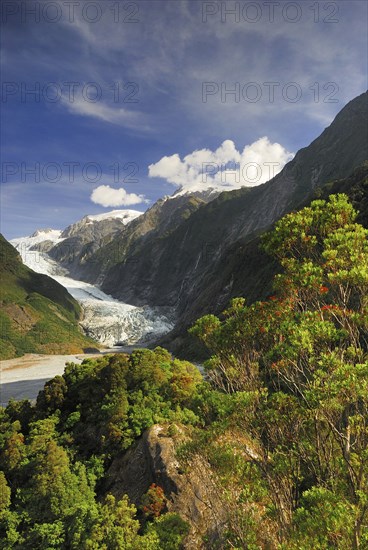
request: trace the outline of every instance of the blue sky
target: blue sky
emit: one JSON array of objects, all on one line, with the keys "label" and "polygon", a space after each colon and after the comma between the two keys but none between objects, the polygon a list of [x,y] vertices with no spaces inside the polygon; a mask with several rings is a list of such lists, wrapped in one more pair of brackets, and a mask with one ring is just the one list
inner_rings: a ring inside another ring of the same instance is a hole
[{"label": "blue sky", "polygon": [[83,216],[120,208],[144,210],[160,197],[173,193],[178,187],[196,185],[200,172],[199,163],[253,160],[258,162],[279,161],[281,167],[296,151],[316,138],[348,101],[367,89],[367,3],[362,1],[312,2],[250,2],[182,0],[154,1],[82,1],[77,2],[13,0],[2,2],[2,127],[1,230],[7,238],[26,235],[41,227],[63,228]]}]

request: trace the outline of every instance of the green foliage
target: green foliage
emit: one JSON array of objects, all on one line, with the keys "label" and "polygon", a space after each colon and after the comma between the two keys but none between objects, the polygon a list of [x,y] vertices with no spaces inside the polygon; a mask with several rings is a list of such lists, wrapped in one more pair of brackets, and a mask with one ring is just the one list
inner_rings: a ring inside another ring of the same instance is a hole
[{"label": "green foliage", "polygon": [[[128,448],[131,444],[145,429],[158,422],[173,421],[178,420],[185,423],[195,423],[199,421],[195,413],[198,390],[202,379],[197,369],[189,363],[173,360],[169,353],[159,347],[154,350],[136,350],[130,356],[122,354],[115,356],[106,356],[100,359],[84,361],[81,366],[68,364],[63,378],[67,387],[63,403],[57,405],[61,412],[62,421],[72,428],[68,432],[86,455],[89,451],[110,452],[115,448]],[[42,392],[39,397],[39,407],[44,410],[44,397]],[[57,381],[57,395],[60,394],[59,381]],[[77,420],[72,421],[77,412],[79,416]],[[47,413],[51,410],[48,406]]]},{"label": "green foliage", "polygon": [[126,497],[117,500],[104,489],[104,473],[117,453],[124,453],[144,430],[156,423],[167,423],[169,433],[176,438],[180,422],[189,425],[191,438],[185,439],[177,455],[184,472],[196,466],[212,488],[213,524],[217,529],[215,542],[207,532],[210,548],[230,548],[299,550],[362,549],[368,547],[368,232],[356,223],[356,213],[343,194],[319,201],[298,212],[290,214],[277,223],[273,232],[264,238],[264,247],[277,258],[282,268],[274,283],[274,294],[266,301],[247,305],[243,298],[235,299],[220,317],[209,315],[197,321],[191,332],[205,344],[212,355],[204,367],[211,384],[204,382],[198,370],[188,362],[174,360],[165,349],[136,350],[131,354],[109,355],[66,366],[64,375],[48,382],[32,408],[27,402],[11,402],[5,410],[0,410],[0,535],[2,548],[40,548],[168,550],[181,548],[189,527],[179,516],[165,512],[167,495],[156,485],[149,487],[139,514]]},{"label": "green foliage", "polygon": [[[248,405],[232,412],[221,422],[225,430],[238,434],[243,428],[246,438],[241,446],[243,455],[254,463],[266,484],[267,489],[264,504],[270,512],[261,519],[265,531],[271,529],[282,548],[358,548],[366,541],[368,525],[367,511],[368,439],[368,324],[368,231],[355,222],[357,214],[345,195],[335,195],[326,200],[314,201],[311,206],[286,216],[277,223],[273,232],[264,237],[264,248],[281,263],[282,271],[274,280],[275,296],[247,307],[243,299],[235,299],[221,317],[207,316],[199,320],[192,330],[214,354],[206,364],[211,381],[220,391],[225,392],[235,401],[241,391],[253,396]],[[230,517],[229,541],[241,540],[243,545],[253,544],[268,545],[271,541],[259,543],[260,532],[248,524],[240,534]],[[213,451],[198,438],[198,448],[210,458]],[[221,461],[216,459],[216,467],[221,476]]]},{"label": "green foliage", "polygon": [[289,547],[302,550],[306,550],[310,548],[321,549],[345,549],[351,547],[351,533],[353,532],[354,520],[354,509],[352,505],[341,497],[322,487],[313,487],[309,490],[304,492],[300,507],[296,510],[294,520],[294,532],[291,537],[291,543]]},{"label": "green foliage", "polygon": [[99,506],[98,515],[95,521],[91,527],[90,533],[83,543],[83,547],[113,550],[118,548],[127,549],[138,548],[138,542],[140,538],[138,535],[139,523],[134,517],[136,512],[135,507],[129,504],[127,497],[123,497],[118,503],[112,495],[108,495],[103,503]]},{"label": "green foliage", "polygon": [[[19,402],[11,401],[6,409],[0,409],[0,490],[0,537],[3,541],[1,548],[62,548],[156,550],[163,548],[179,548],[188,527],[177,515],[170,515],[167,521],[155,522],[143,533],[136,509],[125,497],[118,501],[110,494],[97,494],[111,460],[118,453],[123,453],[145,429],[157,422],[179,422],[197,425],[201,408],[203,380],[196,367],[187,362],[177,361],[163,348],[153,350],[136,350],[130,355],[108,355],[84,361],[81,365],[67,364],[64,375],[50,380],[39,394],[34,408],[26,401]],[[147,511],[146,515],[155,518],[165,511],[166,498],[161,487],[152,486],[144,501]]]},{"label": "green foliage", "polygon": [[11,491],[6,479],[4,472],[0,471],[0,518],[6,512],[10,505],[11,501]]},{"label": "green foliage", "polygon": [[183,540],[189,531],[189,525],[177,514],[171,513],[167,513],[155,519],[156,520],[147,527],[146,534],[157,537],[157,548],[161,550],[181,550]]}]

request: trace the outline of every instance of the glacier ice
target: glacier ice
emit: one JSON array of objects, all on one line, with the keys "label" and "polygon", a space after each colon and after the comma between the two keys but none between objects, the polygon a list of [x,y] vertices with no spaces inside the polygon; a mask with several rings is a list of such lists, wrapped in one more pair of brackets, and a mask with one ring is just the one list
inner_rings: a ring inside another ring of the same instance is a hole
[{"label": "glacier ice", "polygon": [[151,308],[147,306],[138,307],[121,302],[106,294],[97,287],[88,283],[69,277],[65,269],[60,266],[46,254],[37,250],[32,250],[33,246],[47,240],[57,243],[63,241],[60,237],[62,231],[52,230],[38,230],[30,237],[17,238],[10,241],[20,254],[24,263],[36,272],[48,275],[64,286],[81,305],[83,312],[83,316],[80,323],[86,334],[105,345],[111,347],[117,344],[130,345],[134,344],[143,345],[170,331],[174,325],[174,312],[167,308]]}]

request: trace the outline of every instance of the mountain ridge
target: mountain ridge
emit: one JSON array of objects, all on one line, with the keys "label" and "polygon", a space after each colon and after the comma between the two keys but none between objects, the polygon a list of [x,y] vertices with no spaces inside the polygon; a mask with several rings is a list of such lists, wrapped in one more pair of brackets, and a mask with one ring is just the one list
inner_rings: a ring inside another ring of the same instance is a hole
[{"label": "mountain ridge", "polygon": [[[217,198],[197,209],[167,236],[154,234],[140,247],[138,255],[133,242],[121,262],[110,268],[102,282],[102,287],[106,292],[131,303],[141,303],[145,301],[160,306],[165,302],[176,305],[180,316],[193,296],[193,290],[200,285],[206,275],[213,276],[226,249],[244,237],[249,240],[269,227],[284,214],[300,205],[316,187],[321,186],[330,181],[346,177],[367,158],[367,126],[368,120],[367,93],[359,96],[346,105],[328,128],[306,148],[301,149],[282,171],[268,182],[253,188],[245,188],[220,194]],[[104,248],[99,251],[99,259],[104,257]]]}]

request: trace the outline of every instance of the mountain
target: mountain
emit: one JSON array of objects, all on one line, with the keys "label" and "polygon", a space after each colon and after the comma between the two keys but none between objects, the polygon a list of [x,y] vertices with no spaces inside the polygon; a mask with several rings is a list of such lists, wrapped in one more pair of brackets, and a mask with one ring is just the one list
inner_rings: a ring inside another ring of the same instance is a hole
[{"label": "mountain", "polygon": [[82,232],[85,237],[92,239],[100,236],[105,236],[114,233],[115,228],[117,230],[121,229],[142,214],[142,212],[133,210],[115,210],[110,212],[94,215],[86,215],[80,220],[68,226],[62,233],[61,238],[69,238],[75,236],[79,236]]},{"label": "mountain", "polygon": [[168,308],[177,321],[174,330],[164,341],[167,346],[174,341],[181,347],[186,328],[197,318],[207,312],[217,312],[223,309],[233,296],[244,295],[250,302],[271,293],[271,279],[277,267],[259,248],[259,236],[284,214],[300,207],[317,195],[349,188],[348,178],[368,157],[368,93],[364,93],[347,104],[317,139],[297,153],[293,159],[271,180],[259,186],[212,194],[176,192],[173,196],[162,198],[143,214],[127,216],[125,223],[113,213],[85,217],[62,232],[52,244],[50,239],[36,244],[35,248],[45,251],[75,278],[97,285],[107,294],[128,304],[153,308]]},{"label": "mountain", "polygon": [[105,245],[128,225],[132,221],[140,216],[142,212],[131,210],[116,210],[96,215],[87,215],[61,232],[57,241],[47,240],[47,233],[44,233],[46,237],[45,241],[36,243],[33,249],[46,252],[63,267],[65,267],[71,275],[75,275],[78,270],[78,266],[83,265],[93,253],[97,251],[101,246]]},{"label": "mountain", "polygon": [[[240,189],[222,194],[210,202],[197,204],[187,216],[182,216],[179,210],[172,212],[172,222],[165,228],[163,211],[167,208],[167,203],[174,206],[174,199],[158,203],[147,213],[130,224],[128,233],[118,235],[105,247],[101,247],[91,260],[90,278],[99,282],[104,291],[129,303],[176,307],[180,325],[189,322],[202,313],[220,308],[234,295],[234,291],[257,297],[260,292],[260,287],[269,288],[268,261],[257,249],[257,273],[260,266],[264,266],[263,276],[254,280],[252,273],[254,267],[248,263],[253,256],[248,245],[260,234],[286,213],[301,206],[316,190],[329,182],[347,177],[367,159],[368,94],[364,93],[347,104],[323,133],[307,147],[300,150],[278,175],[268,182],[257,187]],[[238,285],[232,271],[228,267],[235,263],[244,265],[244,285]],[[149,220],[149,227],[144,227]]]},{"label": "mountain", "polygon": [[[105,245],[100,244],[95,252],[87,256],[84,261],[76,260],[71,266],[63,262],[63,266],[68,268],[71,275],[91,283],[101,283],[109,269],[126,258],[128,254],[135,254],[139,256],[140,252],[152,239],[164,237],[168,235],[187,219],[199,208],[207,202],[199,196],[184,195],[176,197],[166,197],[157,201],[154,205],[138,218],[133,220],[122,230],[118,231],[113,238],[110,234],[106,238],[110,241]],[[57,252],[57,247],[48,253],[54,257]],[[85,246],[93,248],[94,244],[91,242]],[[142,300],[139,304],[137,301],[135,305],[145,305]],[[132,258],[131,262],[136,262],[136,258]]]},{"label": "mountain", "polygon": [[[45,252],[62,267],[66,269],[70,276],[91,283],[101,282],[109,268],[122,260],[132,243],[137,249],[145,242],[147,235],[151,236],[165,233],[172,230],[198,208],[211,198],[199,193],[194,196],[190,195],[166,197],[157,201],[149,210],[144,213],[132,210],[126,210],[114,211],[98,215],[88,215],[71,225],[61,232],[57,241],[52,242],[47,239],[46,233],[44,242],[37,242],[33,249]],[[100,248],[104,250],[103,255],[99,255]],[[210,194],[212,198],[216,195]]]},{"label": "mountain", "polygon": [[[280,269],[279,264],[272,258],[264,252],[261,246],[261,234],[249,239],[239,239],[226,249],[217,265],[215,276],[209,271],[192,294],[187,306],[180,315],[175,329],[161,339],[159,343],[175,351],[176,355],[188,357],[191,355],[196,356],[202,351],[197,342],[187,334],[187,330],[199,316],[205,313],[209,312],[218,314],[225,309],[232,297],[245,296],[249,303],[265,298],[273,293],[272,284],[273,277]],[[349,177],[332,181],[321,187],[316,188],[299,207],[308,206],[313,199],[327,199],[330,194],[343,193],[348,195],[353,205],[359,213],[357,221],[368,229],[368,161],[355,169]]]},{"label": "mountain", "polygon": [[[76,301],[65,288],[50,277],[33,271],[23,264],[19,252],[0,234],[0,301],[1,305],[0,318],[0,358],[6,359],[21,355],[25,353],[78,353],[89,347],[95,345],[94,341],[85,337],[82,333],[78,323],[81,313],[80,307]],[[33,235],[36,239],[41,236]]]}]

